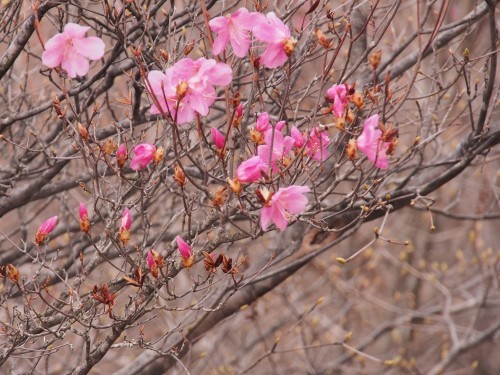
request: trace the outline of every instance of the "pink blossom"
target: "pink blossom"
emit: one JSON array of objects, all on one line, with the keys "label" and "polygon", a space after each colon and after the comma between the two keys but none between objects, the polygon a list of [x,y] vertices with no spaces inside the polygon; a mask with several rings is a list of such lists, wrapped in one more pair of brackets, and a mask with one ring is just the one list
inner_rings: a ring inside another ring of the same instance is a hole
[{"label": "pink blossom", "polygon": [[49,68],[55,68],[59,66],[67,72],[68,77],[73,78],[77,76],[85,76],[89,70],[89,60],[100,60],[104,55],[105,46],[103,40],[95,36],[85,37],[86,32],[91,28],[73,23],[69,23],[65,25],[63,33],[59,33],[50,38],[45,45],[45,50],[42,55],[42,63]]},{"label": "pink blossom", "polygon": [[357,139],[356,144],[357,148],[362,151],[375,166],[381,169],[387,169],[389,166],[387,152],[388,147],[391,145],[391,142],[384,142],[381,140],[382,132],[378,127],[379,121],[379,115],[375,114],[364,121],[362,133]]},{"label": "pink blossom", "polygon": [[176,240],[178,248],[178,250],[182,257],[186,259],[190,258],[192,254],[192,249],[180,236],[176,236],[175,240]]},{"label": "pink blossom", "polygon": [[[258,147],[258,154],[262,161],[267,164],[267,163],[271,162],[271,166],[273,173],[278,173],[278,168],[275,161],[280,161],[288,155],[294,144],[294,139],[288,136],[284,137],[282,133],[278,130],[274,129],[274,142],[273,139],[273,128],[266,131],[264,138],[265,140],[265,144]],[[272,151],[271,148],[271,143],[272,145]]]},{"label": "pink blossom", "polygon": [[311,132],[307,145],[308,151],[308,155],[312,157],[315,161],[324,161],[328,156],[328,152],[326,149],[329,144],[330,144],[330,140],[328,136],[326,131],[321,131],[316,126]]},{"label": "pink blossom", "polygon": [[330,89],[327,90],[327,97],[333,104],[333,112],[336,117],[344,117],[345,110],[348,104],[348,98],[346,97],[347,93],[347,88],[345,84],[341,84],[337,85],[333,85]]},{"label": "pink blossom", "polygon": [[39,227],[38,232],[38,233],[46,235],[50,234],[53,230],[57,224],[58,218],[57,216],[53,216],[47,220]]},{"label": "pink blossom", "polygon": [[299,149],[303,147],[305,143],[306,140],[300,131],[299,131],[297,127],[293,126],[291,130],[291,136],[294,140],[294,146]]},{"label": "pink blossom", "polygon": [[79,208],[79,216],[80,220],[84,220],[88,218],[88,212],[86,206],[85,207],[84,203],[80,203]]},{"label": "pink blossom", "polygon": [[[232,80],[232,71],[230,66],[224,63],[219,63],[212,59],[199,58],[195,61],[189,58],[183,58],[170,68],[166,70],[165,74],[160,71],[151,71],[148,75],[147,81],[149,86],[149,91],[156,96],[157,102],[151,106],[150,111],[153,115],[163,113],[170,114],[171,118],[175,120],[177,124],[183,124],[192,121],[198,113],[203,116],[207,115],[211,105],[216,101],[216,92],[213,85],[227,86]],[[157,104],[161,106],[161,111],[158,107]]]},{"label": "pink blossom", "polygon": [[264,112],[258,116],[255,127],[256,130],[262,133],[266,133],[264,132],[269,129],[270,125],[269,116],[267,112]]},{"label": "pink blossom", "polygon": [[231,15],[216,17],[209,21],[209,26],[212,31],[218,33],[213,45],[213,54],[218,55],[225,50],[228,42],[230,41],[235,55],[241,58],[247,54],[250,46],[250,31],[254,25],[254,13],[250,13],[246,8],[241,8]]},{"label": "pink blossom", "polygon": [[218,149],[224,149],[225,139],[223,135],[217,128],[213,127],[211,129],[211,135],[215,145]]},{"label": "pink blossom", "polygon": [[281,188],[272,196],[268,206],[261,207],[261,228],[266,231],[272,221],[282,232],[287,228],[289,219],[293,215],[301,214],[307,205],[308,201],[307,197],[304,194],[310,191],[310,188],[306,186],[301,186],[293,185],[285,188]]},{"label": "pink blossom", "polygon": [[235,175],[236,179],[241,182],[246,183],[251,183],[256,181],[260,179],[263,171],[267,170],[267,165],[259,156],[255,156],[243,162],[237,167]]},{"label": "pink blossom", "polygon": [[138,171],[147,166],[153,159],[154,155],[156,151],[156,147],[151,144],[145,143],[143,144],[139,144],[134,147],[134,153],[135,155],[130,164],[130,167],[134,170]]},{"label": "pink blossom", "polygon": [[120,231],[129,230],[130,230],[131,224],[131,216],[130,212],[128,208],[125,208],[123,212],[120,224]]},{"label": "pink blossom", "polygon": [[116,153],[117,165],[121,168],[123,167],[128,157],[128,154],[127,149],[125,144],[120,144],[118,148]]},{"label": "pink blossom", "polygon": [[255,18],[254,26],[252,32],[257,40],[267,43],[266,49],[260,57],[260,62],[268,68],[276,68],[284,64],[293,51],[296,41],[291,36],[289,28],[276,16],[274,12],[269,12],[266,17],[259,13]]}]

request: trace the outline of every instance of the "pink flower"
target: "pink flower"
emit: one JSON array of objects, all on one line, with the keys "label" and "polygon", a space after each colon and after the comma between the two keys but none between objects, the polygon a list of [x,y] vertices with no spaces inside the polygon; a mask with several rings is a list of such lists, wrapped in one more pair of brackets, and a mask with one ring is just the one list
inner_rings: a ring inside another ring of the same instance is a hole
[{"label": "pink flower", "polygon": [[381,140],[382,132],[378,127],[379,121],[379,115],[375,114],[364,121],[362,133],[357,139],[356,144],[357,148],[362,151],[375,166],[381,169],[387,169],[389,166],[387,152],[388,148],[391,144],[391,142],[384,142]]},{"label": "pink flower", "polygon": [[281,188],[272,196],[268,206],[264,206],[261,210],[261,226],[264,231],[269,227],[271,220],[282,232],[288,227],[288,221],[291,216],[299,214],[307,207],[308,199],[304,194],[310,191],[309,187],[293,185],[285,188]]},{"label": "pink flower", "polygon": [[146,167],[153,159],[154,155],[156,151],[156,147],[152,144],[144,143],[145,144],[140,144],[134,147],[134,153],[135,155],[131,162],[130,166],[133,170],[137,171],[142,169]]},{"label": "pink flower", "polygon": [[178,250],[182,257],[186,259],[190,258],[192,254],[192,249],[180,236],[176,236],[175,240],[176,240],[178,248]]},{"label": "pink flower", "polygon": [[128,208],[125,208],[123,212],[120,224],[120,230],[130,230],[131,224],[131,216],[130,212]]},{"label": "pink flower", "polygon": [[127,149],[125,144],[120,144],[117,150],[116,154],[116,158],[118,167],[122,168],[124,165],[128,157],[128,154]]},{"label": "pink flower", "polygon": [[[170,115],[173,120],[178,124],[183,124],[192,121],[198,113],[203,116],[207,115],[211,105],[216,101],[216,92],[213,85],[227,86],[232,80],[232,71],[230,66],[224,63],[219,63],[212,59],[199,58],[195,61],[189,58],[183,58],[173,66],[166,70],[165,74],[159,71],[151,71],[148,75],[147,81],[149,85],[148,89],[152,94],[156,96],[157,103],[153,104],[150,109],[151,114],[159,114],[163,112]],[[161,106],[161,111],[158,107],[157,104]]]},{"label": "pink flower", "polygon": [[211,129],[211,135],[215,145],[218,149],[224,149],[225,139],[223,135],[217,128],[213,127]]},{"label": "pink flower", "polygon": [[299,149],[303,147],[305,143],[306,140],[300,131],[299,131],[297,127],[293,126],[291,130],[291,136],[294,140],[294,146]]},{"label": "pink flower", "polygon": [[261,14],[257,14],[252,31],[257,40],[267,43],[266,49],[260,57],[260,62],[268,68],[275,68],[284,64],[293,51],[296,41],[291,35],[289,28],[276,16],[274,12],[269,12],[266,17]]},{"label": "pink flower", "polygon": [[254,25],[254,13],[249,13],[246,8],[241,8],[231,15],[216,17],[209,21],[209,26],[212,31],[218,33],[213,45],[213,54],[217,55],[223,52],[226,48],[228,42],[230,41],[235,55],[241,58],[247,54],[250,46],[250,31]]},{"label": "pink flower", "polygon": [[343,83],[338,85],[334,85],[329,89],[327,91],[327,97],[333,104],[333,112],[336,117],[344,117],[345,110],[348,104],[348,98],[346,97],[347,93],[347,87]]},{"label": "pink flower", "polygon": [[264,112],[258,116],[255,127],[256,130],[262,133],[265,133],[266,130],[269,129],[270,125],[269,116],[267,112]]},{"label": "pink flower", "polygon": [[42,63],[49,68],[54,68],[59,66],[67,72],[68,77],[75,78],[77,75],[84,76],[89,72],[89,60],[98,60],[104,56],[105,45],[102,39],[93,36],[89,37],[85,37],[86,32],[91,28],[72,23],[65,24],[63,33],[59,33],[50,38],[45,45],[45,50],[42,55]]},{"label": "pink flower", "polygon": [[57,224],[58,218],[57,216],[53,216],[44,222],[39,228],[35,236],[35,241],[38,245],[42,245],[45,241],[46,237],[51,233]]},{"label": "pink flower", "polygon": [[[274,129],[274,142],[273,139],[273,129],[268,129],[265,134],[265,145],[258,146],[258,154],[262,161],[267,164],[267,163],[271,162],[271,166],[273,173],[278,172],[278,168],[275,161],[280,161],[288,155],[294,144],[294,139],[288,136],[284,137],[282,133],[278,130]],[[272,151],[271,148],[271,143],[272,145]]]},{"label": "pink flower", "polygon": [[311,132],[307,145],[308,149],[308,153],[314,160],[319,161],[324,161],[328,156],[328,152],[326,149],[329,144],[330,144],[330,140],[328,136],[326,131],[321,131],[315,127]]},{"label": "pink flower", "polygon": [[245,183],[251,183],[256,181],[260,179],[263,171],[267,170],[267,165],[259,156],[255,156],[240,164],[236,170],[235,176],[238,181]]}]

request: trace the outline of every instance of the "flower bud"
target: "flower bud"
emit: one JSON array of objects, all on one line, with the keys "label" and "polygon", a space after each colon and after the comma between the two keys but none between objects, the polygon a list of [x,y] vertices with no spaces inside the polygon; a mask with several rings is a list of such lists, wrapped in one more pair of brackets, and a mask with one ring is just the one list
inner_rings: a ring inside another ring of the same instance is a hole
[{"label": "flower bud", "polygon": [[45,221],[39,228],[35,236],[35,242],[37,245],[41,245],[45,242],[46,238],[53,230],[57,224],[58,217],[54,216]]},{"label": "flower bud", "polygon": [[87,129],[82,124],[78,122],[77,127],[79,133],[82,139],[86,141],[89,139],[89,133]]},{"label": "flower bud", "polygon": [[130,212],[128,208],[125,208],[123,212],[120,224],[119,234],[119,238],[121,242],[125,245],[127,244],[130,238],[131,216]]},{"label": "flower bud", "polygon": [[183,81],[182,81],[177,85],[176,90],[178,100],[181,100],[186,95],[188,90],[188,86],[187,82]]},{"label": "flower bud", "polygon": [[110,155],[114,153],[118,147],[116,142],[112,139],[107,139],[104,144],[102,150],[103,148],[104,153],[105,153],[108,155]]},{"label": "flower bud", "polygon": [[160,147],[157,148],[153,155],[153,160],[155,165],[162,161],[163,160],[165,151],[164,148],[160,146]]},{"label": "flower bud", "polygon": [[350,139],[348,143],[346,152],[348,157],[350,160],[354,160],[356,157],[356,152],[357,150],[356,143],[355,139]]},{"label": "flower bud", "polygon": [[88,212],[84,204],[80,203],[79,209],[80,227],[81,231],[85,233],[88,233],[90,229],[90,222],[88,218]]},{"label": "flower bud", "polygon": [[240,183],[237,179],[233,179],[227,178],[227,180],[226,180],[230,188],[234,193],[238,195],[241,194],[242,190],[241,184]]},{"label": "flower bud", "polygon": [[326,49],[332,48],[333,42],[328,41],[328,39],[322,30],[318,29],[315,29],[314,34],[316,37],[319,44]]},{"label": "flower bud", "polygon": [[119,168],[123,168],[123,167],[127,161],[128,155],[127,149],[125,144],[120,144],[116,153],[116,161]]},{"label": "flower bud", "polygon": [[351,99],[351,103],[352,102],[356,105],[358,109],[360,109],[364,107],[364,101],[363,97],[360,92],[356,92],[352,95]]},{"label": "flower bud", "polygon": [[380,64],[382,52],[380,49],[377,51],[372,53],[369,58],[369,62],[373,69],[374,70],[376,70]]},{"label": "flower bud", "polygon": [[6,275],[9,279],[12,282],[17,284],[19,280],[20,274],[20,273],[17,268],[13,265],[9,263],[9,264],[6,265]]},{"label": "flower bud", "polygon": [[182,187],[186,185],[186,177],[184,172],[181,167],[177,164],[175,164],[174,167],[174,173],[173,177],[175,182],[180,186]]}]

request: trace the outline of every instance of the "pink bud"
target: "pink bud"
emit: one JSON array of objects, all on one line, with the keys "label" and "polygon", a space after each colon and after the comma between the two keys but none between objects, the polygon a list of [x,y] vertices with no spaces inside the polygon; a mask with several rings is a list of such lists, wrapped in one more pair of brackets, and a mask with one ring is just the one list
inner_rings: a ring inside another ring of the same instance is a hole
[{"label": "pink bud", "polygon": [[41,234],[47,235],[51,233],[57,224],[58,218],[57,216],[53,216],[47,220],[39,227],[38,232]]},{"label": "pink bud", "polygon": [[182,257],[188,259],[186,258],[190,258],[192,254],[192,249],[180,236],[176,236],[176,238],[175,238],[177,243],[178,249]]},{"label": "pink bud", "polygon": [[81,220],[86,220],[84,219],[88,218],[88,212],[85,205],[82,203],[80,203],[79,210],[79,216]]},{"label": "pink bud", "polygon": [[39,228],[35,236],[35,240],[36,244],[41,245],[45,242],[47,236],[52,232],[55,227],[57,223],[58,217],[54,216],[45,221]]},{"label": "pink bud", "polygon": [[128,157],[128,154],[127,149],[125,144],[120,144],[117,150],[116,155],[117,163],[120,168],[123,167]]},{"label": "pink bud", "polygon": [[284,127],[286,123],[285,121],[280,121],[276,123],[275,128],[276,130],[281,131]]},{"label": "pink bud", "polygon": [[223,135],[217,128],[213,127],[211,129],[212,140],[213,139],[215,145],[218,149],[222,149],[223,148],[225,143],[225,139]]},{"label": "pink bud", "polygon": [[239,118],[243,116],[243,107],[242,103],[239,103],[239,104],[236,110],[236,117]]},{"label": "pink bud", "polygon": [[151,250],[149,250],[147,256],[147,263],[149,268],[151,269],[155,266],[155,262],[153,254]]},{"label": "pink bud", "polygon": [[260,132],[263,133],[269,128],[270,124],[269,120],[269,116],[267,112],[263,112],[262,114],[258,116],[256,123],[255,129]]},{"label": "pink bud", "polygon": [[120,226],[120,230],[130,230],[131,224],[131,216],[130,212],[128,208],[125,208],[122,215]]}]

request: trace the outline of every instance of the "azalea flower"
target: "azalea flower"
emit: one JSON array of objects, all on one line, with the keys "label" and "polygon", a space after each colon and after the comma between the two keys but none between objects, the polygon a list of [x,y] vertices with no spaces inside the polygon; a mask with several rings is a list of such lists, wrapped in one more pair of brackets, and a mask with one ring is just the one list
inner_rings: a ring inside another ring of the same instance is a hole
[{"label": "azalea flower", "polygon": [[347,92],[347,88],[345,84],[341,84],[337,85],[333,85],[330,89],[327,90],[327,97],[333,104],[333,112],[336,117],[344,117],[345,110],[348,104]]},{"label": "azalea flower", "polygon": [[392,142],[385,142],[381,139],[382,135],[382,131],[378,128],[379,120],[379,115],[375,114],[365,120],[361,135],[357,138],[356,143],[357,148],[366,155],[369,160],[378,168],[383,169],[387,169],[389,166],[387,151]]},{"label": "azalea flower", "polygon": [[66,71],[69,78],[74,78],[77,76],[85,76],[89,70],[89,60],[100,60],[104,55],[105,46],[103,40],[95,36],[85,37],[85,35],[90,28],[73,23],[69,23],[64,26],[64,31],[55,35],[49,39],[45,45],[45,50],[42,55],[42,63],[49,68],[55,68],[59,66]]},{"label": "azalea flower", "polygon": [[261,212],[261,226],[264,231],[267,230],[272,221],[282,232],[287,228],[289,219],[294,215],[301,214],[307,205],[308,201],[307,197],[304,194],[310,191],[310,188],[306,186],[301,186],[293,185],[285,188],[281,188],[274,194],[272,196],[267,206],[262,207]]},{"label": "azalea flower", "polygon": [[255,156],[243,162],[237,167],[235,175],[236,179],[240,182],[247,183],[251,183],[256,181],[260,179],[263,171],[267,170],[267,164],[259,156]]},{"label": "azalea flower", "polygon": [[326,149],[329,144],[330,144],[330,140],[328,136],[326,131],[321,131],[316,126],[311,132],[307,145],[308,151],[308,155],[317,161],[324,161],[328,156],[328,152]]},{"label": "azalea flower", "polygon": [[252,30],[254,37],[258,40],[267,43],[266,48],[262,55],[260,57],[260,63],[271,69],[279,67],[285,63],[293,52],[296,41],[295,39],[291,37],[290,29],[276,16],[274,12],[270,12],[265,16],[259,13],[255,17],[254,26]]},{"label": "azalea flower", "polygon": [[255,13],[251,13],[245,8],[241,8],[231,15],[216,17],[209,21],[209,26],[212,31],[218,33],[213,45],[213,55],[219,55],[226,49],[228,41],[230,42],[235,55],[238,57],[243,58],[248,52],[250,45],[250,31],[254,25],[254,17]]},{"label": "azalea flower", "polygon": [[226,86],[232,81],[232,71],[230,66],[224,63],[219,63],[212,59],[201,58],[194,60],[188,58],[184,58],[168,69],[164,73],[160,71],[151,71],[148,75],[147,81],[149,85],[148,89],[152,94],[156,96],[156,102],[151,106],[150,111],[153,115],[163,113],[170,114],[171,118],[178,124],[183,124],[191,121],[195,119],[197,113],[203,116],[207,115],[211,106],[215,101],[217,95],[213,85]]},{"label": "azalea flower", "polygon": [[137,171],[142,169],[146,167],[153,159],[156,151],[156,147],[151,144],[146,143],[140,144],[134,147],[134,153],[135,155],[130,164],[131,169]]},{"label": "azalea flower", "polygon": [[35,236],[35,240],[36,244],[41,245],[45,242],[46,238],[53,230],[57,224],[58,218],[57,216],[53,216],[44,222],[39,228]]},{"label": "azalea flower", "polygon": [[[278,172],[278,168],[275,161],[282,161],[282,159],[288,155],[294,144],[294,138],[287,136],[284,137],[282,133],[278,130],[274,128],[274,142],[273,139],[273,129],[269,129],[265,134],[264,138],[265,140],[265,144],[258,147],[258,155],[265,164],[271,162],[271,166],[273,173]],[[271,143],[272,145],[272,151],[271,148]]]}]

